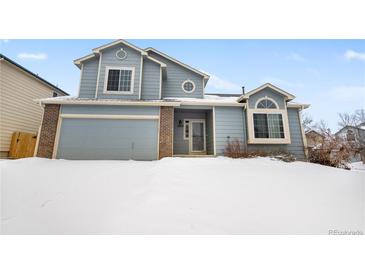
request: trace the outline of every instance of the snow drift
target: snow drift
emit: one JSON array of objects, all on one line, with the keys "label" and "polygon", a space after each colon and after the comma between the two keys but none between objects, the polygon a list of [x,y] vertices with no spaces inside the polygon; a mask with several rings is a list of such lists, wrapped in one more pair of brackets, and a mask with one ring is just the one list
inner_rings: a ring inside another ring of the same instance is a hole
[{"label": "snow drift", "polygon": [[365,173],[336,169],[313,164],[300,162],[286,163],[268,158],[244,159],[219,158],[171,158],[150,162],[122,161],[81,161],[51,160],[35,158],[0,162],[1,196],[1,233],[6,234],[328,234],[329,230],[348,231],[364,231],[365,204],[364,197]]}]

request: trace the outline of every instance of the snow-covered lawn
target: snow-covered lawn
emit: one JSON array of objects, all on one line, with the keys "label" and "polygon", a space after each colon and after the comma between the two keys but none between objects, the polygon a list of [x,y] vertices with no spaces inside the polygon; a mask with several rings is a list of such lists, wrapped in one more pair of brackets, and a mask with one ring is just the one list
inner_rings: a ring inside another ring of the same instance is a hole
[{"label": "snow-covered lawn", "polygon": [[356,171],[360,171],[365,172],[365,164],[364,164],[361,162],[355,162],[351,164],[351,170]]},{"label": "snow-covered lawn", "polygon": [[328,234],[328,230],[349,231],[364,231],[365,205],[365,172],[349,171],[300,162],[287,163],[267,158],[245,159],[220,158],[173,158],[150,162],[120,161],[73,161],[30,158],[21,160],[0,162],[1,196],[1,228],[3,234]]}]

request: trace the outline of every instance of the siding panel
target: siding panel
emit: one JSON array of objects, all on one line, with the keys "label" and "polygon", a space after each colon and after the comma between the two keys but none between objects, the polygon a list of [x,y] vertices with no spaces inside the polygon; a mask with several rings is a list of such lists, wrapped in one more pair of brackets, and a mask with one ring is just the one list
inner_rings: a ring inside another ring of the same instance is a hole
[{"label": "siding panel", "polygon": [[230,141],[236,139],[242,142],[246,141],[245,140],[244,127],[243,113],[243,109],[236,107],[215,107],[215,115],[216,125],[215,129],[216,137],[216,151],[217,155],[223,155],[227,142],[229,136]]},{"label": "siding panel", "polygon": [[[149,52],[150,56],[158,60],[159,60],[167,65],[166,71],[167,77],[163,82],[162,88],[162,92],[163,98],[170,97],[178,97],[203,98],[203,77],[165,58],[153,52]],[[182,83],[188,79],[193,81],[195,84],[195,91],[192,93],[185,93],[182,89]]]},{"label": "siding panel", "polygon": [[83,63],[82,73],[80,83],[79,97],[82,98],[94,98],[95,96],[97,77],[98,71],[99,59],[95,58],[90,60]]},{"label": "siding panel", "polygon": [[161,70],[160,65],[157,64],[147,59],[145,59],[143,65],[142,89],[142,95],[141,99],[146,100],[151,99],[149,100],[153,100],[160,99],[160,84],[161,76],[160,78]]},{"label": "siding panel", "polygon": [[10,64],[5,61],[0,61],[0,150],[2,156],[6,156],[11,142],[12,133],[16,131],[20,131],[33,133],[37,133],[41,123],[43,108],[33,100],[36,99],[52,97],[53,93],[53,89],[32,77],[23,71]]}]

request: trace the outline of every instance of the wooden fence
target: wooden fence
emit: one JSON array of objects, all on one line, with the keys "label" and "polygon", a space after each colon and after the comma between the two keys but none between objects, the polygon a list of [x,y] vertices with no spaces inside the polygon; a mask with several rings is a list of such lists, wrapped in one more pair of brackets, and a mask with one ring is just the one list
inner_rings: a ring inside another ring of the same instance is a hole
[{"label": "wooden fence", "polygon": [[32,133],[18,132],[14,132],[12,136],[12,139],[9,152],[9,158],[16,159],[29,157],[33,157],[37,139],[37,135]]}]

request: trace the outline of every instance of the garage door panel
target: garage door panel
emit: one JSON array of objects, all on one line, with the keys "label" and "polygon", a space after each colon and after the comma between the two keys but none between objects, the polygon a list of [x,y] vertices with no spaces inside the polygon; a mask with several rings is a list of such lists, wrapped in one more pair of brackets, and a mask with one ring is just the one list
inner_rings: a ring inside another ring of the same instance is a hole
[{"label": "garage door panel", "polygon": [[57,158],[68,159],[82,159],[109,160],[125,160],[129,159],[142,160],[153,160],[157,159],[158,132],[158,120],[117,120],[95,119],[74,119],[64,118],[62,121],[57,153]]}]

